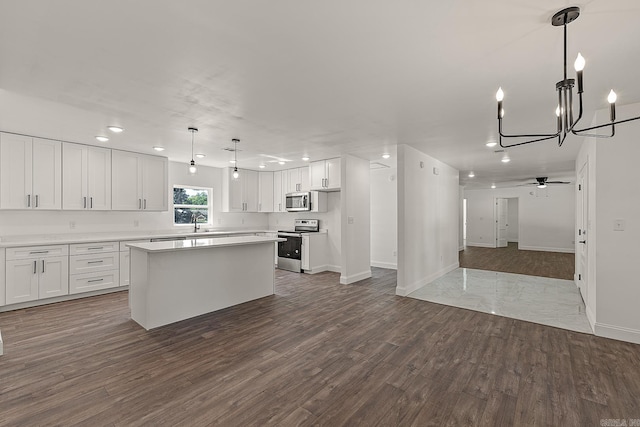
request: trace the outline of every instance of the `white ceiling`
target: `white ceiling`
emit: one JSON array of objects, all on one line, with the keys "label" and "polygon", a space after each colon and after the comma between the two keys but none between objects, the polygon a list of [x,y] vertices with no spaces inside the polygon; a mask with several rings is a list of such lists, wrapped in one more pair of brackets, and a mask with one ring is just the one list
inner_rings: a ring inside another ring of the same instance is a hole
[{"label": "white ceiling", "polygon": [[[348,153],[380,162],[383,151],[395,154],[395,144],[409,144],[461,170],[461,182],[475,187],[528,181],[535,176],[572,177],[580,139],[570,136],[561,149],[553,141],[507,150],[512,161],[505,165],[485,142],[496,139],[495,92],[500,85],[505,91],[505,131],[530,133],[555,129],[556,82],[562,79],[562,28],[550,26],[550,17],[561,8],[577,5],[583,10],[580,18],[569,26],[569,62],[580,51],[587,60],[585,75],[585,105],[589,122],[594,110],[604,108],[610,87],[618,93],[619,105],[640,102],[640,89],[636,76],[640,60],[640,3],[636,0],[596,0],[579,3],[554,0],[417,1],[401,0],[298,1],[124,0],[33,0],[29,1],[0,1],[0,130],[98,145],[93,136],[107,133],[106,126],[114,124],[127,129],[120,135],[110,134],[109,147],[152,153],[152,145],[162,145],[169,159],[186,162],[191,158],[189,125],[201,129],[195,137],[195,151],[208,155],[196,163],[214,166],[228,166],[233,154],[220,150],[239,137],[239,167],[255,168],[264,161],[270,170],[301,165],[303,153],[315,160]],[[274,162],[280,158],[292,161],[284,167]],[[472,180],[466,177],[470,169],[477,174]]]}]

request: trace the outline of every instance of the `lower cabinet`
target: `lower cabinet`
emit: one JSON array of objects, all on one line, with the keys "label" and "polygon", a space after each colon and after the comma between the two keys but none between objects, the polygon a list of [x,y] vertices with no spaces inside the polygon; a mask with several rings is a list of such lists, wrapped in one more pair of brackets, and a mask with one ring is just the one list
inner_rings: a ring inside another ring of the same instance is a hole
[{"label": "lower cabinet", "polygon": [[59,246],[41,247],[11,248],[6,251],[6,305],[65,295],[69,294],[69,283],[67,245],[57,245]]},{"label": "lower cabinet", "polygon": [[120,271],[119,242],[101,242],[99,243],[92,243],[74,244],[70,245],[70,253],[74,255],[69,256],[69,293],[74,294],[98,290],[106,289],[119,286],[120,276]]}]

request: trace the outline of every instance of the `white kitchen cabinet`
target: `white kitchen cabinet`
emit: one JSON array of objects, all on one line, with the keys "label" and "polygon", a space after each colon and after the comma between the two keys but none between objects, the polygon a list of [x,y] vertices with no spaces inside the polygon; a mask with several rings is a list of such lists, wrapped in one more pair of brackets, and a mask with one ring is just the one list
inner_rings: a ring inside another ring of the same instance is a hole
[{"label": "white kitchen cabinet", "polygon": [[4,248],[0,248],[0,307],[4,306],[6,303],[5,297],[6,299],[6,261],[5,254],[6,252]]},{"label": "white kitchen cabinet", "polygon": [[69,249],[69,293],[74,294],[120,286],[120,243],[116,241],[108,242],[70,244]]},{"label": "white kitchen cabinet", "polygon": [[310,190],[327,191],[339,191],[341,187],[341,158],[335,158],[326,160],[311,162],[310,167]]},{"label": "white kitchen cabinet", "polygon": [[0,136],[0,209],[43,209],[52,210],[61,208],[61,194],[62,190],[61,177],[61,142],[3,133]]},{"label": "white kitchen cabinet", "polygon": [[259,172],[258,178],[259,184],[259,189],[258,212],[274,212],[274,172]]},{"label": "white kitchen cabinet", "polygon": [[57,245],[59,246],[41,247],[13,248],[6,251],[6,304],[12,304],[65,295],[69,294],[69,283],[67,245]]},{"label": "white kitchen cabinet", "polygon": [[130,210],[163,211],[168,210],[168,162],[166,158],[116,150],[112,150],[112,210]]},{"label": "white kitchen cabinet", "polygon": [[328,233],[308,233],[306,234],[302,234],[301,267],[304,273],[312,274],[326,270],[327,261],[326,256],[327,252],[328,237]]},{"label": "white kitchen cabinet", "polygon": [[286,171],[277,171],[273,173],[274,191],[273,190],[274,205],[274,212],[286,212],[286,202],[285,197],[286,193],[284,185],[283,179],[286,175]]},{"label": "white kitchen cabinet", "polygon": [[259,187],[258,172],[244,169],[239,169],[239,178],[233,178],[233,168],[228,168],[223,171],[222,197],[223,197],[222,212],[258,212]]},{"label": "white kitchen cabinet", "polygon": [[151,240],[137,240],[135,241],[123,241],[119,242],[119,286],[129,286],[130,280],[130,248],[126,245],[129,243],[146,243]]},{"label": "white kitchen cabinet", "polygon": [[301,192],[305,192],[310,190],[310,184],[309,167],[301,167],[287,170],[288,181],[287,185],[287,189],[286,193]]},{"label": "white kitchen cabinet", "polygon": [[111,210],[111,187],[112,183],[111,150],[103,148],[70,143],[64,143],[62,147],[62,159],[63,164],[62,171],[63,196],[62,207],[66,210]]}]

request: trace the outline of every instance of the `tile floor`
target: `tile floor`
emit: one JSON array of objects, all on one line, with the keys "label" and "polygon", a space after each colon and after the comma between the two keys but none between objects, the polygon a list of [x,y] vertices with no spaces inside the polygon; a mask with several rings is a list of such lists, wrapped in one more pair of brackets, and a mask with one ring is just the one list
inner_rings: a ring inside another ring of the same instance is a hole
[{"label": "tile floor", "polygon": [[428,301],[532,322],[574,331],[593,334],[586,316],[584,304],[573,281],[516,274],[461,268],[459,268],[409,294],[409,297]]}]

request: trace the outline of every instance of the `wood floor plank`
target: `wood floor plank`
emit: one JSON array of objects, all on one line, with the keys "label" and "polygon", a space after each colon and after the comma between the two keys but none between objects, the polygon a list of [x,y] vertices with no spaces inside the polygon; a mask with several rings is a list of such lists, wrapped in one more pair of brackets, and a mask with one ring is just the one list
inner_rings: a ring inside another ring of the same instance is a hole
[{"label": "wood floor plank", "polygon": [[326,272],[310,276],[276,270],[276,295],[146,332],[130,319],[127,292],[122,292],[9,312],[0,313],[5,353],[0,359],[0,426],[33,425],[157,426],[251,425],[444,425],[453,423],[483,425],[599,425],[600,419],[640,417],[640,346],[408,298],[395,296],[395,271],[373,268],[373,278],[347,286],[339,284],[339,274]]}]

